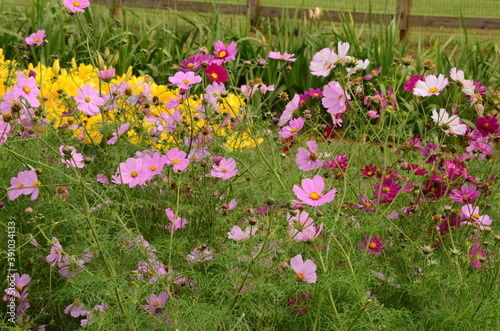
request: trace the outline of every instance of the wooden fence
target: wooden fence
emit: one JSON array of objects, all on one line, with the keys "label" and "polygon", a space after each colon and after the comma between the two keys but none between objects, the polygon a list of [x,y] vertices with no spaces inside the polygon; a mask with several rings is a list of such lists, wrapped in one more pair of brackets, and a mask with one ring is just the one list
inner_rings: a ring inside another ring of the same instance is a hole
[{"label": "wooden fence", "polygon": [[[373,21],[382,24],[387,24],[395,18],[398,22],[401,40],[405,37],[413,26],[434,27],[457,28],[462,27],[463,23],[469,29],[500,29],[500,19],[482,18],[435,16],[411,15],[413,0],[397,0],[397,4],[395,10],[395,14],[372,14],[368,17],[368,13],[352,13],[351,15],[356,22],[366,22],[369,18]],[[217,11],[224,14],[233,14],[250,15],[252,22],[256,22],[258,18],[263,16],[272,17],[278,17],[284,15],[291,17],[296,15],[300,18],[306,17],[328,21],[340,21],[346,13],[341,11],[329,10],[322,10],[319,16],[310,10],[265,6],[261,6],[260,0],[246,0],[246,5],[226,4],[216,4]],[[206,2],[180,1],[174,0],[94,0],[93,3],[106,5],[111,11],[114,18],[119,18],[121,13],[120,6],[135,7],[158,9],[172,9],[184,11],[209,12],[214,11],[214,4]]]}]

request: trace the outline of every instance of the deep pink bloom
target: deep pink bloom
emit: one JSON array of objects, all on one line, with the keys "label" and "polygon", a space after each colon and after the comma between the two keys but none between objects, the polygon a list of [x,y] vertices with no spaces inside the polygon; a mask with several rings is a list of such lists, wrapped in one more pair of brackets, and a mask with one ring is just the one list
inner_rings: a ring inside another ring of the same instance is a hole
[{"label": "deep pink bloom", "polygon": [[286,53],[282,54],[279,52],[269,52],[268,55],[269,58],[279,60],[294,62],[297,61],[295,60],[297,59],[292,57],[296,54],[289,54],[285,52]]},{"label": "deep pink bloom", "polygon": [[[472,264],[470,265],[474,268],[480,268],[484,265],[488,265],[488,263],[484,262],[487,258],[488,256],[485,249],[486,248],[481,245],[476,243],[471,247],[470,251],[469,256],[472,260]],[[495,255],[491,254],[490,256],[491,258]]]},{"label": "deep pink bloom", "polygon": [[206,68],[205,73],[209,78],[211,83],[224,83],[228,81],[228,75],[227,71],[224,66],[213,63],[210,63]]},{"label": "deep pink bloom", "polygon": [[51,263],[51,266],[54,266],[55,264],[60,262],[63,256],[62,253],[62,245],[61,245],[56,237],[52,237],[52,241],[53,241],[50,253],[46,258],[46,262]]},{"label": "deep pink bloom", "polygon": [[321,167],[325,160],[320,159],[317,150],[317,143],[314,141],[309,141],[305,143],[309,149],[309,150],[302,147],[298,147],[298,152],[296,155],[296,162],[300,170],[307,172]]},{"label": "deep pink bloom", "polygon": [[104,99],[99,96],[99,91],[93,88],[90,85],[86,84],[80,89],[78,89],[78,96],[73,97],[78,104],[77,108],[86,114],[91,117],[97,115],[100,111],[99,106],[104,105]]},{"label": "deep pink bloom", "polygon": [[214,51],[215,59],[211,62],[221,65],[219,64],[225,63],[230,60],[234,61],[236,60],[235,55],[237,54],[237,50],[236,49],[237,45],[235,42],[231,42],[230,44],[226,46],[223,42],[219,40],[214,45]]},{"label": "deep pink bloom", "polygon": [[157,313],[157,310],[165,307],[166,302],[169,296],[168,296],[167,292],[163,291],[158,296],[154,294],[149,295],[151,296],[146,300],[148,304],[143,306],[148,312],[154,315],[158,314]]},{"label": "deep pink bloom", "polygon": [[408,91],[410,92],[414,90],[415,86],[418,81],[425,81],[425,77],[423,75],[420,75],[416,76],[411,76],[409,80],[407,81],[403,87],[403,90]]},{"label": "deep pink bloom", "polygon": [[[383,243],[383,239],[379,238],[375,236],[371,236],[367,234],[365,234],[365,240],[366,241],[358,243],[362,246],[364,246],[368,248],[368,252],[370,253],[371,252],[380,255],[382,254],[381,250],[386,248],[386,247]],[[365,252],[366,248],[362,248],[360,251]]]},{"label": "deep pink bloom", "polygon": [[327,163],[322,167],[325,169],[331,168],[332,172],[335,176],[335,178],[339,178],[346,172],[348,164],[348,159],[347,155],[335,155],[333,159],[327,161]]},{"label": "deep pink bloom", "polygon": [[24,73],[20,70],[17,77],[17,82],[14,86],[9,92],[13,94],[17,98],[23,98],[28,102],[31,107],[39,107],[40,103],[37,97],[40,93],[40,91],[36,84],[36,81],[34,77],[30,77],[26,78]]},{"label": "deep pink bloom", "polygon": [[296,274],[296,279],[300,281],[304,281],[310,283],[316,283],[317,277],[316,272],[317,266],[310,260],[303,261],[301,254],[291,258],[290,265],[292,269]]},{"label": "deep pink bloom", "polygon": [[377,169],[376,165],[370,164],[368,165],[366,165],[363,169],[359,170],[361,171],[361,176],[364,177],[370,178],[374,176],[375,176]]},{"label": "deep pink bloom", "polygon": [[146,180],[149,178],[148,171],[143,164],[142,159],[138,158],[129,158],[124,162],[120,163],[118,174],[118,183],[128,184],[131,189],[137,185],[145,185]]},{"label": "deep pink bloom", "polygon": [[175,174],[179,171],[183,172],[187,170],[187,166],[188,167],[190,162],[185,152],[180,150],[177,148],[173,148],[166,153],[166,164],[169,165],[173,164],[173,170]]},{"label": "deep pink bloom", "polygon": [[307,92],[306,90],[304,94],[314,99],[315,98],[321,98],[323,95],[323,93],[321,89],[316,89],[310,88]]},{"label": "deep pink bloom", "polygon": [[353,204],[352,206],[358,209],[359,210],[364,210],[369,213],[375,212],[376,208],[375,207],[376,203],[372,200],[368,199],[367,197],[362,194],[359,195],[360,200],[360,204]]},{"label": "deep pink bloom", "polygon": [[39,30],[36,32],[31,34],[29,37],[25,38],[26,43],[29,45],[34,45],[41,46],[44,41],[45,36],[45,30]]},{"label": "deep pink bloom", "polygon": [[230,232],[228,232],[228,239],[231,239],[237,241],[242,241],[247,239],[256,232],[257,232],[258,228],[256,227],[247,227],[244,232],[239,226],[233,226]]},{"label": "deep pink bloom", "polygon": [[313,179],[306,178],[301,181],[303,189],[296,185],[293,186],[293,191],[297,198],[306,204],[313,206],[320,206],[324,204],[332,201],[335,199],[336,189],[333,189],[324,194],[322,192],[324,188],[324,181],[322,177],[318,175],[314,175]]},{"label": "deep pink bloom", "polygon": [[72,14],[79,12],[84,13],[84,9],[88,7],[90,4],[89,0],[63,0],[63,5],[69,9]]},{"label": "deep pink bloom", "polygon": [[165,212],[170,222],[170,224],[169,224],[165,227],[169,232],[174,233],[176,230],[185,228],[188,222],[185,218],[181,218],[176,216],[174,212],[174,211],[169,208],[168,207],[165,211]]},{"label": "deep pink bloom", "polygon": [[323,93],[322,103],[325,108],[327,108],[327,112],[331,114],[332,116],[346,111],[348,106],[348,102],[351,98],[349,94],[344,90],[338,82],[332,81],[324,88]]},{"label": "deep pink bloom", "polygon": [[450,194],[450,198],[454,201],[463,204],[475,203],[474,202],[479,196],[479,192],[474,185],[469,188],[467,184],[463,184],[460,190],[456,189],[451,192]]},{"label": "deep pink bloom", "polygon": [[378,197],[379,195],[380,197],[379,198],[381,203],[388,203],[392,202],[397,194],[398,194],[401,187],[400,185],[396,183],[393,177],[388,177],[390,178],[384,178],[384,179],[381,184],[375,184],[374,186],[374,190],[373,194]]},{"label": "deep pink bloom", "polygon": [[10,183],[11,185],[8,190],[8,194],[9,200],[14,200],[21,195],[31,195],[31,200],[37,199],[39,192],[38,186],[41,184],[37,177],[36,171],[32,170],[28,170],[26,171],[22,171],[18,173],[17,177],[11,178]]},{"label": "deep pink bloom", "polygon": [[477,128],[477,129],[481,134],[484,138],[491,134],[492,135],[496,135],[500,133],[500,126],[498,122],[498,117],[486,116],[484,117],[479,117],[475,124]]},{"label": "deep pink bloom", "polygon": [[289,125],[283,127],[278,133],[281,137],[286,138],[288,138],[292,136],[297,135],[299,131],[303,128],[304,124],[304,120],[300,117],[296,119],[292,119],[289,121]]},{"label": "deep pink bloom", "polygon": [[180,71],[185,72],[191,71],[195,72],[201,68],[202,63],[200,55],[204,55],[202,54],[198,54],[194,56],[187,59],[182,60],[181,65],[179,68]]},{"label": "deep pink bloom", "polygon": [[489,226],[492,222],[488,215],[479,215],[479,207],[475,206],[471,204],[466,205],[462,206],[460,216],[465,222],[463,223],[477,227],[481,230],[484,230],[484,226]]},{"label": "deep pink bloom", "polygon": [[189,87],[193,84],[199,83],[203,80],[200,76],[196,75],[192,72],[188,71],[190,72],[178,72],[173,76],[168,78],[171,83],[176,85],[181,89],[189,89]]},{"label": "deep pink bloom", "polygon": [[233,158],[225,159],[227,158],[222,158],[220,162],[218,164],[214,164],[211,170],[211,176],[214,177],[221,178],[224,180],[226,180],[236,175],[238,171],[236,168],[236,162]]}]

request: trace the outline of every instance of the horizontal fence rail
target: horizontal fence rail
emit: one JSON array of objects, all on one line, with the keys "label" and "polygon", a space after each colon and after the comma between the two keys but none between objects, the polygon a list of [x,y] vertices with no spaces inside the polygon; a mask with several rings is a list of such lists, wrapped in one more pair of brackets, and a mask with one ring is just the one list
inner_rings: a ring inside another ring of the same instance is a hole
[{"label": "horizontal fence rail", "polygon": [[260,0],[247,0],[245,4],[210,3],[204,2],[166,0],[96,0],[92,3],[104,5],[109,8],[114,18],[120,18],[120,6],[167,10],[172,9],[182,11],[211,12],[215,9],[222,14],[237,15],[250,15],[252,22],[256,22],[259,17],[279,17],[285,15],[291,17],[318,19],[326,21],[341,21],[346,15],[356,22],[366,22],[370,20],[376,23],[387,24],[396,18],[398,22],[401,39],[405,38],[411,27],[430,27],[459,28],[464,26],[470,29],[500,29],[500,19],[490,18],[455,17],[445,16],[411,15],[413,0],[397,0],[395,14],[384,14],[360,12],[353,13],[333,10],[313,10],[265,6],[261,6]]}]

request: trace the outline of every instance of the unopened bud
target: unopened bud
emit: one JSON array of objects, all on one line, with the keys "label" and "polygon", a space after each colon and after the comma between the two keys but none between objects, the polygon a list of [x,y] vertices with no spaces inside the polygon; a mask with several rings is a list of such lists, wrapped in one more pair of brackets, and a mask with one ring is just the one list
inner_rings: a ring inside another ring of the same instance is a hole
[{"label": "unopened bud", "polygon": [[426,255],[430,254],[432,252],[432,248],[428,246],[424,246],[426,247],[423,247],[423,253]]}]

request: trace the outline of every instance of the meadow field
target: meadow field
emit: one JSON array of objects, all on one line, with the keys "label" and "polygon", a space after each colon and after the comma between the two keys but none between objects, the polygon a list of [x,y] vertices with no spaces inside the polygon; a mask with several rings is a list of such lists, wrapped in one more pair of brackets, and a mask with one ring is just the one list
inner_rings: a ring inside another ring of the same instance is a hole
[{"label": "meadow field", "polygon": [[[249,17],[183,12],[123,8],[121,20],[111,18],[108,9],[85,1],[32,1],[29,6],[8,0],[0,2],[0,203],[0,273],[4,290],[0,329],[11,330],[437,330],[500,330],[500,267],[499,192],[498,188],[500,125],[500,48],[494,32],[478,34],[467,29],[434,32],[415,31],[411,39],[400,41],[396,22],[384,25],[346,21],[335,23],[285,17],[261,19],[252,26]],[[439,16],[461,8],[469,15],[484,15],[458,0],[437,8],[418,7],[414,10]],[[372,12],[393,8],[391,0]],[[272,1],[272,5],[290,5],[296,2]],[[360,0],[355,2],[360,10],[369,2]]]}]

